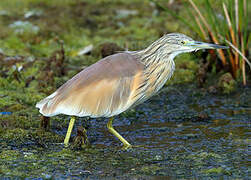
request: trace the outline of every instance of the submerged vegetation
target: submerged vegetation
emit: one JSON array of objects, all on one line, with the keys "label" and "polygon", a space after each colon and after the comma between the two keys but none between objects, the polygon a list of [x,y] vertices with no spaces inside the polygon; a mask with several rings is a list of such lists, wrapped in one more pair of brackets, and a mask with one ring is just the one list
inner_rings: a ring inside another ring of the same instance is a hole
[{"label": "submerged vegetation", "polygon": [[[100,178],[110,176],[128,178],[144,178],[148,176],[168,176],[181,178],[190,177],[230,177],[239,178],[243,176],[248,177],[246,147],[250,143],[247,139],[248,130],[246,124],[250,115],[250,88],[235,90],[240,84],[240,79],[234,79],[230,73],[214,73],[219,70],[217,63],[209,63],[207,51],[180,55],[175,59],[176,70],[171,80],[167,82],[167,87],[162,89],[162,94],[154,97],[151,101],[125,113],[115,119],[115,126],[136,144],[145,145],[125,152],[120,151],[118,142],[107,133],[105,119],[94,119],[88,122],[81,118],[76,124],[83,124],[88,130],[88,139],[91,145],[86,149],[64,149],[62,145],[69,119],[65,116],[58,116],[51,118],[50,127],[45,129],[46,125],[41,122],[42,118],[35,106],[38,101],[55,91],[62,84],[84,68],[102,58],[118,51],[142,49],[166,33],[179,32],[207,41],[211,38],[201,36],[196,37],[190,28],[168,14],[149,0],[51,0],[0,0],[0,177],[63,178],[85,177]],[[165,7],[171,9],[181,16],[188,17],[185,10],[187,6],[181,1],[165,1]],[[197,6],[206,5],[199,0],[195,0]],[[249,70],[246,65],[246,79],[251,78],[248,74]],[[193,84],[203,84],[199,90]],[[242,60],[238,66],[243,67]],[[229,55],[225,54],[227,62]],[[238,54],[238,61],[242,58]],[[247,51],[244,56],[249,56]]]}]

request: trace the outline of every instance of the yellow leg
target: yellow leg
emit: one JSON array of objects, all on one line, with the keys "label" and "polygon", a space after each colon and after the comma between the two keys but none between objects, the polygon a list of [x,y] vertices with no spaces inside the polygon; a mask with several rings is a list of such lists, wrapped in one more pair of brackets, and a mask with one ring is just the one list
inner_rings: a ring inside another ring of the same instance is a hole
[{"label": "yellow leg", "polygon": [[132,146],[131,145],[114,129],[112,125],[113,119],[113,117],[111,117],[108,122],[107,125],[107,127],[109,131],[110,132],[114,135],[122,142],[124,147],[122,148],[126,149]]},{"label": "yellow leg", "polygon": [[67,132],[66,136],[64,140],[64,143],[65,147],[68,147],[69,141],[71,134],[74,124],[75,120],[75,117],[71,117]]}]

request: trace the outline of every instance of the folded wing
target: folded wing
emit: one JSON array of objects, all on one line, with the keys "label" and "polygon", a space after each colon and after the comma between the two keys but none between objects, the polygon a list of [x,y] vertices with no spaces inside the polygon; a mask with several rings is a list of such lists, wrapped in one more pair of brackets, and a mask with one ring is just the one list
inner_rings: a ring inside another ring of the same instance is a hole
[{"label": "folded wing", "polygon": [[126,110],[134,104],[140,97],[140,88],[144,82],[143,80],[143,76],[144,65],[137,61],[130,53],[119,53],[103,59],[83,70],[68,81],[52,94],[38,103],[36,106],[44,116],[53,116],[59,114],[64,114],[77,116],[81,117],[85,116],[96,117],[108,117],[116,115]]}]

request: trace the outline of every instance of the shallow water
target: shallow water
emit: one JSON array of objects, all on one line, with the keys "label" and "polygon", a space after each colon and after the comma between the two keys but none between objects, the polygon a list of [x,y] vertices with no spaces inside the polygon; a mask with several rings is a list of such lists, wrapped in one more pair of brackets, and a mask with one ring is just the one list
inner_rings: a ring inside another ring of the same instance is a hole
[{"label": "shallow water", "polygon": [[[0,159],[0,174],[4,177],[10,177],[51,178],[61,179],[68,178],[79,179],[83,178],[98,179],[106,178],[137,179],[197,178],[199,179],[222,178],[239,178],[248,179],[250,174],[248,152],[250,141],[251,94],[250,87],[239,90],[238,92],[228,96],[209,94],[203,90],[199,90],[192,86],[176,86],[163,89],[159,95],[155,96],[148,101],[132,110],[115,118],[114,123],[115,129],[135,147],[128,150],[121,150],[121,143],[107,131],[106,126],[107,120],[101,119],[93,119],[84,124],[88,130],[88,137],[92,147],[82,150],[64,149],[62,144],[54,143],[47,143],[46,146],[38,146],[33,143],[27,143],[23,146],[17,146],[13,143],[7,142],[0,143],[1,148],[9,159]],[[53,121],[51,130],[63,136],[66,132],[66,128],[60,128],[60,121]],[[83,125],[84,119],[78,119],[75,126],[73,136],[76,136],[76,129],[77,125]]]}]

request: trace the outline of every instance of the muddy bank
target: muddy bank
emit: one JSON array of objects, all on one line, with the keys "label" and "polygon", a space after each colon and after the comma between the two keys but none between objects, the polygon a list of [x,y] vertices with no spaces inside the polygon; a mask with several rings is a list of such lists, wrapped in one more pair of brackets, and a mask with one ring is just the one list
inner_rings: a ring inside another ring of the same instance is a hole
[{"label": "muddy bank", "polygon": [[[207,178],[211,177],[232,178],[248,178],[248,146],[250,142],[248,133],[249,129],[251,111],[250,98],[250,87],[240,90],[234,94],[227,96],[209,94],[197,89],[192,85],[172,86],[165,89],[158,95],[145,103],[115,118],[114,126],[124,137],[136,147],[122,152],[120,143],[106,130],[106,119],[92,119],[86,123],[84,119],[78,119],[77,124],[87,127],[89,140],[92,145],[88,148],[80,150],[63,148],[62,141],[67,127],[68,117],[64,116],[52,119],[52,125],[49,134],[53,134],[53,137],[47,137],[41,141],[43,136],[39,134],[37,140],[25,136],[23,140],[1,136],[0,171],[3,177],[15,177],[68,178],[89,178],[93,179],[100,178],[132,178],[139,179],[144,178],[148,179],[173,177],[180,178]],[[33,133],[40,133],[36,129],[32,129]],[[76,125],[72,136],[76,135]],[[17,131],[14,133],[22,133]]]},{"label": "muddy bank", "polygon": [[[233,80],[230,76],[206,67],[206,56],[207,52],[198,52],[194,54],[184,54],[175,58],[176,70],[172,79],[168,81],[161,93],[148,101],[116,117],[114,121],[114,127],[135,147],[127,151],[122,151],[120,142],[108,132],[106,127],[107,119],[91,119],[79,118],[76,123],[71,142],[76,135],[78,126],[84,126],[87,130],[90,147],[83,149],[70,147],[65,149],[62,144],[70,118],[62,115],[51,118],[50,127],[46,129],[41,128],[41,116],[35,106],[36,102],[52,93],[61,85],[82,69],[103,57],[124,50],[136,50],[144,48],[165,33],[174,32],[179,32],[192,36],[198,40],[188,28],[172,17],[159,9],[147,0],[109,0],[61,1],[29,0],[25,1],[15,0],[0,0],[0,7],[0,178],[22,178],[64,179],[68,178],[77,179],[85,178],[96,179],[151,179],[184,178],[204,179],[215,178],[248,179],[250,172],[248,158],[249,135],[251,110],[251,89],[250,84],[246,87],[240,87],[240,79]],[[173,9],[181,16],[187,17],[183,5],[177,0],[170,6],[167,1],[163,4]],[[218,82],[218,78],[223,74],[223,78]],[[226,90],[226,95],[220,94]]]}]

